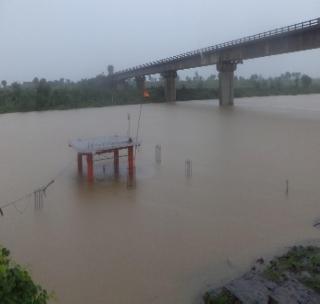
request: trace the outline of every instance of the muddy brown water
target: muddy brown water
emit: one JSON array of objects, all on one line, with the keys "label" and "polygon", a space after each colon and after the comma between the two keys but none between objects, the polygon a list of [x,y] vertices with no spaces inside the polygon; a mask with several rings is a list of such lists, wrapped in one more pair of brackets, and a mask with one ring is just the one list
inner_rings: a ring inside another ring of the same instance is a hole
[{"label": "muddy brown water", "polygon": [[[307,96],[238,99],[233,109],[220,109],[215,101],[197,101],[172,104],[152,104],[143,106],[141,132],[142,147],[137,154],[137,174],[136,187],[128,190],[125,177],[126,163],[121,163],[122,179],[114,181],[111,173],[111,164],[107,163],[107,176],[103,176],[99,170],[96,183],[91,186],[77,177],[75,153],[68,146],[69,139],[127,132],[127,114],[131,113],[133,134],[135,131],[139,109],[138,105],[63,111],[52,111],[35,113],[7,114],[0,116],[0,181],[1,205],[48,182],[55,174],[60,175],[48,191],[43,210],[34,211],[33,202],[23,201],[16,206],[23,214],[12,207],[5,209],[5,216],[0,218],[0,243],[8,247],[17,261],[31,269],[34,278],[57,295],[58,303],[82,304],[93,303],[140,303],[197,303],[204,290],[221,284],[247,270],[257,257],[270,256],[295,243],[319,238],[319,230],[312,228],[313,221],[320,217],[320,94]],[[162,149],[162,162],[159,166],[155,161],[155,147],[158,143]],[[185,177],[185,159],[192,160],[192,178]],[[289,180],[289,194],[286,196],[286,180]]]}]

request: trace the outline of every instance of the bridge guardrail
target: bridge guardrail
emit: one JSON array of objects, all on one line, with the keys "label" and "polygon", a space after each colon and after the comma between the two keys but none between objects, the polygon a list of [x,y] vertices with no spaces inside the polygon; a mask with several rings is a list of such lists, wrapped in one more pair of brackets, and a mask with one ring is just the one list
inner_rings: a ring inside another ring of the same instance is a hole
[{"label": "bridge guardrail", "polygon": [[255,41],[284,34],[285,33],[293,32],[320,25],[320,18],[316,18],[318,19],[313,19],[292,25],[283,27],[253,35],[238,39],[233,40],[208,47],[195,50],[166,58],[154,61],[123,70],[114,73],[114,75],[120,75],[125,73],[132,72],[149,67],[154,67],[166,63],[173,63],[183,59],[189,58],[207,53],[212,53],[230,46],[234,46],[249,42]]}]

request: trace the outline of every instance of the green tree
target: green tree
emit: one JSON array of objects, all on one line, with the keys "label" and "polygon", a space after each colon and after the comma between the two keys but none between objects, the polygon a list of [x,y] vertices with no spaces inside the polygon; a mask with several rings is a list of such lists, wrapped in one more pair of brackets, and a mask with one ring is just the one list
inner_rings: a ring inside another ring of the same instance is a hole
[{"label": "green tree", "polygon": [[51,297],[45,289],[35,283],[34,283],[27,270],[20,266],[12,262],[10,258],[10,252],[4,248],[0,248],[0,304],[46,304]]},{"label": "green tree", "polygon": [[301,73],[293,73],[291,74],[295,85],[295,88],[298,89],[301,75]]},{"label": "green tree", "polygon": [[14,101],[15,101],[17,104],[20,98],[21,94],[22,91],[21,86],[18,82],[13,82],[11,86],[12,90],[13,96],[12,96]]},{"label": "green tree", "polygon": [[7,81],[6,80],[2,80],[1,83],[4,88],[6,88],[7,84]]},{"label": "green tree", "polygon": [[35,77],[32,82],[35,87],[37,87],[39,85],[39,81],[38,77]]},{"label": "green tree", "polygon": [[301,79],[301,83],[303,88],[308,89],[310,86],[312,82],[312,78],[307,75],[303,74],[305,75],[302,75]]},{"label": "green tree", "polygon": [[112,65],[108,65],[107,69],[108,71],[108,75],[112,75],[114,72],[114,66]]},{"label": "green tree", "polygon": [[39,109],[43,109],[48,102],[49,101],[50,91],[51,90],[50,86],[46,80],[44,78],[40,80],[38,85],[36,89],[37,94],[36,99],[36,107],[39,111]]}]

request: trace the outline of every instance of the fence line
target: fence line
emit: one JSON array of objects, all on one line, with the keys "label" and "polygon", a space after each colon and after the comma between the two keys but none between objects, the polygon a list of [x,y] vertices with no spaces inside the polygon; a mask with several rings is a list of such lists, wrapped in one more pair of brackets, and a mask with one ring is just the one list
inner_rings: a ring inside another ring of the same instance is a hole
[{"label": "fence line", "polygon": [[[27,193],[16,200],[10,201],[2,205],[0,205],[0,216],[4,216],[4,209],[9,207],[12,206],[21,214],[25,211],[31,201],[31,197],[33,196],[34,197],[34,201],[35,209],[41,209],[43,204],[43,198],[46,197],[46,192],[49,187],[64,173],[66,169],[70,166],[71,162],[70,162],[61,170],[47,183],[36,189],[31,192]],[[17,203],[18,203],[25,200],[27,200],[26,207],[22,210],[17,207]]]}]

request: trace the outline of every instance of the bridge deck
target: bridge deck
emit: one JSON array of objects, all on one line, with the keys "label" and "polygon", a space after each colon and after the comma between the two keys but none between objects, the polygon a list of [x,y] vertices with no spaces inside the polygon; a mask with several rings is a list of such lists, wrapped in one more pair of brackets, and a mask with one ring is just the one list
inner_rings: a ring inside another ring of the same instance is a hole
[{"label": "bridge deck", "polygon": [[[114,73],[112,77],[116,80],[120,80],[138,76],[159,73],[170,69],[175,70],[207,65],[216,64],[220,54],[228,51],[231,49],[236,49],[237,54],[233,54],[234,59],[247,59],[269,55],[273,55],[272,51],[268,54],[261,53],[261,54],[252,55],[246,49],[244,54],[240,54],[239,47],[244,47],[249,44],[252,45],[255,43],[261,47],[258,42],[269,41],[277,38],[294,36],[300,33],[315,30],[315,29],[320,30],[320,18],[307,21],[253,35],[204,48],[199,49],[167,58],[140,65]],[[319,40],[318,38],[313,48],[311,42],[305,49],[309,49],[319,47]],[[295,51],[304,49],[300,45],[296,50],[292,45],[290,51]],[[273,54],[279,54],[287,51],[279,51],[275,50]],[[301,37],[297,37],[297,40],[303,43]],[[214,58],[215,54],[219,55]]]}]

